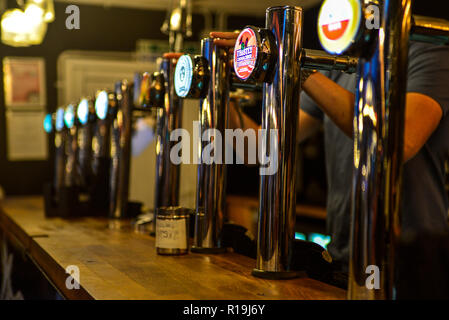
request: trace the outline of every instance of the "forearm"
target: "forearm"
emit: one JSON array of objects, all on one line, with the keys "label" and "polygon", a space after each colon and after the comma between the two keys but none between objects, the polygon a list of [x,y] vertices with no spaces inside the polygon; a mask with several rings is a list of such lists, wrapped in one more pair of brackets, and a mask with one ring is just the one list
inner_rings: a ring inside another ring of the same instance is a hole
[{"label": "forearm", "polygon": [[[236,140],[233,141],[233,147],[237,154],[244,159],[244,163],[248,165],[255,164],[249,162],[249,148],[255,148],[257,153],[258,147],[258,131],[261,127],[242,111],[240,107],[235,99],[231,99],[230,102],[229,109],[228,128],[233,130],[240,129],[244,131],[248,130],[252,130],[254,132],[255,142],[254,140],[255,145],[248,145],[242,150],[236,150]],[[251,144],[251,141],[246,142]]]},{"label": "forearm", "polygon": [[251,129],[255,130],[256,134],[260,126],[243,112],[238,108],[240,108],[237,104],[237,102],[233,99],[231,99],[230,102],[229,109],[228,128],[233,129],[235,129],[234,130],[239,128],[243,130]]},{"label": "forearm", "polygon": [[353,93],[343,88],[322,74],[320,73],[315,73],[308,78],[303,85],[303,89],[317,104],[322,110],[345,134],[351,138],[353,138],[353,120],[355,97]]}]

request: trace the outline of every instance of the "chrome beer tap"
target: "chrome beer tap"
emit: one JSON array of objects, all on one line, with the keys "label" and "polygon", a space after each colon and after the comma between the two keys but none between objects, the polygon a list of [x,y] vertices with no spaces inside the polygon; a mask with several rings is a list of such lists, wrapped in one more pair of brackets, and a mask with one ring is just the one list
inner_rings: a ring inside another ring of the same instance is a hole
[{"label": "chrome beer tap", "polygon": [[301,83],[300,82],[301,68],[329,70],[339,70],[350,73],[356,70],[357,58],[332,56],[322,52],[302,49],[302,40],[303,10],[299,7],[286,6],[268,8],[266,12],[266,29],[248,26],[238,36],[234,51],[234,66],[236,74],[241,80],[252,80],[263,83],[262,129],[263,133],[259,138],[259,156],[272,158],[268,166],[260,160],[259,222],[258,227],[256,268],[252,271],[254,276],[272,279],[281,279],[297,277],[305,273],[300,270],[292,270],[291,264],[295,227],[296,188],[295,183],[298,146],[296,139],[298,131]]},{"label": "chrome beer tap", "polygon": [[[138,210],[130,207],[129,196],[129,180],[131,157],[132,144],[133,122],[135,118],[139,116],[135,113],[141,112],[140,116],[144,115],[155,108],[158,112],[163,113],[162,109],[166,106],[166,101],[165,88],[166,90],[165,78],[162,72],[136,74],[132,84],[126,80],[117,82],[115,86],[116,107],[111,109],[114,119],[112,125],[111,155],[112,159],[111,170],[110,190],[111,196],[109,210],[109,216],[113,218],[123,218],[129,216],[133,211]],[[162,203],[177,203],[178,199],[178,183],[177,179],[173,184],[167,177],[179,176],[179,170],[174,170],[167,166],[167,161],[162,161],[159,159],[165,159],[164,156],[169,158],[169,152],[166,151],[163,156],[158,144],[157,157],[157,162],[163,164],[156,167],[155,202],[155,208],[162,206]],[[170,147],[164,142],[161,149],[167,149]],[[158,168],[162,168],[160,175]],[[158,123],[162,126],[166,123]],[[163,140],[160,136],[158,141]]]},{"label": "chrome beer tap", "polygon": [[[178,61],[175,73],[175,86],[177,95],[183,98],[191,98],[200,99],[199,118],[200,122],[199,135],[198,166],[196,200],[194,243],[190,251],[206,253],[218,253],[226,250],[222,245],[222,235],[225,210],[226,168],[224,152],[219,160],[209,163],[202,159],[203,151],[211,139],[210,130],[217,130],[223,135],[227,126],[229,103],[229,95],[231,84],[231,68],[228,49],[215,45],[213,38],[204,38],[201,43],[201,49],[202,55],[193,57],[184,54]],[[203,136],[209,133],[208,137]]]},{"label": "chrome beer tap", "polygon": [[64,187],[71,188],[80,186],[80,179],[78,169],[78,153],[79,149],[78,142],[78,128],[76,124],[76,108],[73,104],[69,104],[64,110],[63,123],[66,129],[64,137],[65,143],[65,154],[66,159],[65,164],[64,183]]},{"label": "chrome beer tap", "polygon": [[[182,126],[182,109],[183,103],[181,99],[176,95],[174,85],[174,78],[175,62],[171,59],[162,59],[160,62],[159,72],[152,76],[152,84],[150,88],[150,95],[154,101],[153,105],[157,107],[156,157],[156,175],[155,198],[155,213],[157,212],[157,208],[162,207],[179,206],[179,200],[180,164],[174,164],[170,159],[170,151],[175,142],[170,140],[171,133]],[[163,80],[164,86],[160,86]],[[162,108],[160,107],[163,100]]]},{"label": "chrome beer tap", "polygon": [[95,102],[96,124],[92,141],[92,148],[93,152],[92,157],[92,163],[93,179],[89,193],[90,193],[90,206],[94,213],[99,212],[106,215],[108,210],[110,194],[109,184],[110,178],[111,154],[111,126],[113,119],[111,112],[116,103],[115,94],[114,92],[109,92],[105,90],[97,91]]},{"label": "chrome beer tap", "polygon": [[110,128],[111,118],[109,115],[110,104],[110,100],[114,100],[114,93],[109,93],[104,90],[97,92],[96,96],[95,105],[95,110],[97,117],[97,122],[92,144],[93,150],[93,170],[95,175],[98,176],[104,169],[104,161],[109,158],[110,154]]},{"label": "chrome beer tap", "polygon": [[[411,0],[369,1],[336,1],[326,0],[322,6],[318,23],[318,30],[322,46],[330,53],[337,54],[352,52],[360,58],[357,71],[358,79],[354,111],[354,170],[352,190],[352,222],[349,271],[348,299],[395,299],[395,255],[401,229],[401,184],[404,137],[405,108],[409,39],[442,44],[449,44],[449,22],[411,15]],[[366,283],[368,266],[377,266],[380,271],[380,288],[376,290],[368,289]],[[367,28],[367,20],[372,18],[367,9],[371,5],[376,5],[380,10],[380,29]],[[337,26],[339,37],[334,37],[329,31],[330,25]],[[333,14],[337,9],[340,15]]]},{"label": "chrome beer tap", "polygon": [[78,151],[79,174],[83,188],[90,186],[93,180],[92,160],[93,158],[92,143],[95,127],[96,115],[93,101],[88,98],[83,98],[79,103],[77,109],[78,137],[79,153]]},{"label": "chrome beer tap", "polygon": [[45,132],[49,134],[54,133],[55,158],[54,163],[54,168],[52,190],[52,192],[49,193],[54,195],[52,200],[58,200],[60,190],[64,185],[65,163],[66,157],[65,150],[66,132],[64,128],[64,108],[60,107],[54,114],[47,114],[44,120],[44,128]]},{"label": "chrome beer tap", "polygon": [[[134,110],[155,110],[157,114],[156,145],[156,165],[154,207],[154,213],[156,217],[158,208],[165,207],[175,207],[179,205],[179,196],[180,164],[174,164],[170,159],[170,151],[175,142],[170,140],[171,133],[176,129],[181,128],[182,114],[182,100],[177,96],[173,85],[173,81],[175,66],[175,61],[171,59],[160,58],[158,61],[158,71],[153,73],[144,73],[135,77],[134,100]],[[155,218],[152,229],[155,230]]]},{"label": "chrome beer tap", "polygon": [[116,103],[111,105],[112,128],[111,137],[111,163],[109,193],[110,191],[109,206],[109,217],[117,219],[124,218],[129,215],[128,209],[129,189],[129,181],[131,154],[132,122],[133,98],[133,85],[124,80],[115,83],[115,95]]}]

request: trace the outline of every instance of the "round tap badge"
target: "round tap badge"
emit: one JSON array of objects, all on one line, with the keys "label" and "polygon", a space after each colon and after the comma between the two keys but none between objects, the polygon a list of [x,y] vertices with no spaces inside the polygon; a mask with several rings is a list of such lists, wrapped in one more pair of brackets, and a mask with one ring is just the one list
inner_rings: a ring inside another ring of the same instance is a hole
[{"label": "round tap badge", "polygon": [[64,115],[64,120],[66,127],[70,129],[73,127],[75,119],[74,108],[74,106],[70,104],[71,105],[68,105]]},{"label": "round tap badge", "polygon": [[59,107],[56,113],[56,116],[55,127],[57,131],[61,131],[64,127],[64,118],[65,112],[64,108],[60,107],[60,109]]},{"label": "round tap badge", "polygon": [[340,54],[347,50],[354,41],[359,30],[362,14],[360,0],[325,0],[321,7],[318,20],[318,33],[321,44],[326,51],[332,54]]},{"label": "round tap badge", "polygon": [[95,104],[95,107],[96,113],[99,119],[104,120],[105,120],[107,115],[109,102],[108,99],[108,95],[106,91],[100,91],[98,94]]},{"label": "round tap badge", "polygon": [[179,58],[176,66],[174,78],[175,90],[178,96],[184,98],[188,95],[191,87],[193,74],[193,65],[192,58],[188,55],[184,55]]},{"label": "round tap badge", "polygon": [[253,71],[256,65],[257,56],[258,50],[257,43],[257,39],[254,31],[250,28],[245,28],[239,35],[236,41],[234,51],[234,69],[236,74],[241,80],[245,80],[249,78]]},{"label": "round tap badge", "polygon": [[52,114],[47,114],[44,119],[43,125],[45,133],[51,133],[53,129],[52,118]]},{"label": "round tap badge", "polygon": [[88,122],[89,110],[89,104],[87,99],[82,99],[79,104],[77,110],[77,115],[79,120],[82,125],[84,125]]}]

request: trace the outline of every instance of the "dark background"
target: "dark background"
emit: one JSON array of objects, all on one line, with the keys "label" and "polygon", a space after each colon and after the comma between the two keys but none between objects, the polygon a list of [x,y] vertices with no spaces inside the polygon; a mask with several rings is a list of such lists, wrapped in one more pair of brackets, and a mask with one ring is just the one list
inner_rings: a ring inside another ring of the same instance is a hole
[{"label": "dark background", "polygon": [[[159,30],[166,16],[166,11],[155,11],[135,9],[82,5],[78,5],[80,9],[80,30],[68,30],[65,26],[66,15],[65,8],[70,4],[55,2],[55,21],[50,23],[43,44],[36,46],[16,48],[0,44],[0,59],[9,56],[22,56],[43,57],[45,61],[47,100],[47,112],[54,112],[57,106],[57,58],[64,50],[127,51],[134,51],[137,39],[151,39],[168,40],[167,36]],[[37,161],[11,162],[7,161],[6,128],[4,93],[3,89],[0,92],[0,148],[0,184],[8,195],[42,194],[42,184],[51,178],[52,171],[52,161]],[[238,171],[239,180],[228,179],[230,192],[256,195],[258,176],[256,168],[249,169],[242,166],[232,166]],[[252,17],[228,16],[228,30],[239,29],[248,24],[262,26],[266,23],[264,17],[256,18]],[[194,37],[186,40],[199,40],[197,36],[204,27],[204,20],[202,15],[193,15],[193,31]],[[314,36],[315,32],[305,34],[305,42],[318,44]],[[249,111],[256,119],[260,119],[258,108],[253,108]],[[16,7],[16,1],[9,0],[7,9]],[[0,67],[0,88],[3,88],[3,73]],[[49,159],[52,159],[53,153],[49,138]],[[305,25],[309,24],[308,14]]]}]

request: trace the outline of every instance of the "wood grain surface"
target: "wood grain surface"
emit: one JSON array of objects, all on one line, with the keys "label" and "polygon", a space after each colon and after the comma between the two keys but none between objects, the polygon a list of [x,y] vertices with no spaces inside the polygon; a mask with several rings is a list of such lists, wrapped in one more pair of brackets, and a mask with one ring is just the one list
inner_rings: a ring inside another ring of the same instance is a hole
[{"label": "wood grain surface", "polygon": [[[107,219],[97,218],[81,218],[77,219],[45,218],[43,210],[43,199],[39,197],[19,197],[7,199],[0,204],[0,226],[11,241],[17,241],[63,295],[69,299],[156,299],[179,300],[202,299],[214,300],[299,299],[345,299],[345,291],[308,278],[288,280],[264,280],[251,276],[251,271],[255,265],[255,260],[230,252],[217,255],[210,255],[190,253],[183,256],[162,256],[156,254],[154,238],[148,235],[135,232],[129,221],[122,222],[119,227]],[[81,288],[77,290],[68,290],[65,285],[68,276],[65,272],[66,266],[74,265],[79,267]]]}]

